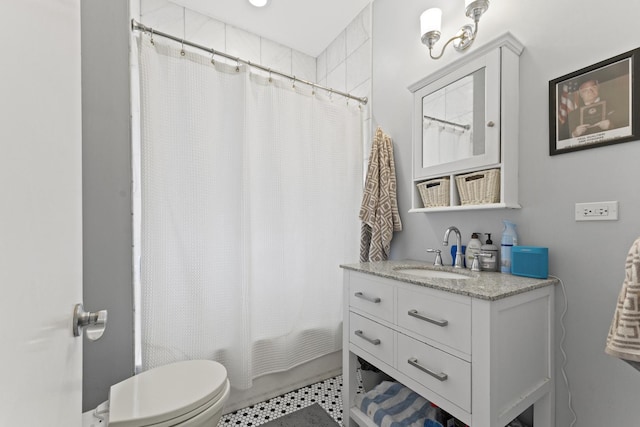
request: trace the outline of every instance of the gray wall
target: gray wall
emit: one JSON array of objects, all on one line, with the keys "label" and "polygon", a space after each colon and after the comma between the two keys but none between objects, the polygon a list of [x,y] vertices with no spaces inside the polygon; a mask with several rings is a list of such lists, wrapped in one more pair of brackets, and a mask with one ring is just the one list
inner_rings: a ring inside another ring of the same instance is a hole
[{"label": "gray wall", "polygon": [[82,35],[83,193],[83,253],[84,307],[88,310],[108,309],[108,324],[104,335],[98,342],[84,341],[83,384],[83,411],[91,409],[108,398],[109,386],[132,375],[134,362],[133,341],[131,194],[129,78],[129,6],[127,0],[83,0],[81,4]]},{"label": "gray wall", "polygon": [[[433,256],[424,252],[427,247],[440,247],[444,230],[450,225],[458,225],[467,242],[472,231],[492,232],[499,242],[504,217],[517,222],[521,244],[550,247],[550,272],[564,280],[569,304],[565,320],[566,332],[567,374],[579,426],[638,425],[637,406],[640,374],[626,364],[604,353],[605,341],[624,276],[625,257],[631,244],[640,233],[640,200],[636,186],[640,179],[640,142],[631,142],[549,157],[548,143],[548,81],[640,46],[637,34],[637,15],[640,9],[636,0],[609,2],[606,8],[597,0],[549,0],[493,1],[481,22],[477,46],[509,31],[525,45],[520,64],[519,187],[521,210],[474,211],[450,213],[409,214],[411,190],[411,132],[412,96],[406,87],[461,55],[449,49],[440,61],[432,61],[420,41],[419,14],[436,2],[432,0],[404,0],[400,8],[396,0],[375,0],[373,23],[373,120],[394,138],[398,185],[398,195],[404,230],[396,234],[392,243],[392,258],[430,260]],[[619,200],[619,220],[610,222],[575,222],[573,210],[576,202],[602,201]],[[572,418],[568,408],[568,392],[560,374],[561,354],[557,347],[556,426],[569,426]],[[440,3],[444,12],[441,46],[465,20],[462,1]],[[557,344],[561,336],[560,320],[565,301],[559,286],[556,295]]]}]

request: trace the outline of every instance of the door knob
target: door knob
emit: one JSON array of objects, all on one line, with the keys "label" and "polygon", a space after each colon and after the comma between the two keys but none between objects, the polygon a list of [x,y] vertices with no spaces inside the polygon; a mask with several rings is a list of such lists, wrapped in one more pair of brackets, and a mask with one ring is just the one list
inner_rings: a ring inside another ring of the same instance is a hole
[{"label": "door knob", "polygon": [[86,327],[85,332],[88,339],[94,341],[98,340],[103,335],[107,321],[107,310],[102,310],[95,312],[88,312],[84,311],[83,305],[80,303],[74,307],[73,326],[73,334],[77,337],[81,335],[83,327]]}]

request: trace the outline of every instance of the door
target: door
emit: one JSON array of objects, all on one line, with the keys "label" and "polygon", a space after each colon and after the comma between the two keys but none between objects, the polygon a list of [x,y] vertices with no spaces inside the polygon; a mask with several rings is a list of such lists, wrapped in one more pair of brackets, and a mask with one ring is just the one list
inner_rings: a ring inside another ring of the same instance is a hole
[{"label": "door", "polygon": [[79,427],[81,422],[82,360],[82,339],[72,337],[72,316],[74,305],[82,300],[81,123],[80,0],[1,0],[0,5],[0,34],[3,44],[0,55],[0,331],[2,350],[0,354],[0,426],[42,426]]}]

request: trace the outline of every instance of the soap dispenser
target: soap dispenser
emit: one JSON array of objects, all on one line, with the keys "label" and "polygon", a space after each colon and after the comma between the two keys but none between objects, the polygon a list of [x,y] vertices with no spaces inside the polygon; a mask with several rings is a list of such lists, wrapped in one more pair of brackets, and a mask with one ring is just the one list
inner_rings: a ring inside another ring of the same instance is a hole
[{"label": "soap dispenser", "polygon": [[481,248],[481,253],[486,253],[491,255],[491,257],[480,257],[480,266],[483,271],[497,271],[498,267],[498,249],[491,239],[491,233],[484,233],[487,237],[485,244]]},{"label": "soap dispenser", "polygon": [[473,232],[471,238],[471,239],[467,245],[467,247],[465,255],[466,259],[466,266],[470,269],[473,264],[473,260],[474,262],[475,255],[481,252],[482,243],[479,239],[479,234],[482,233]]}]

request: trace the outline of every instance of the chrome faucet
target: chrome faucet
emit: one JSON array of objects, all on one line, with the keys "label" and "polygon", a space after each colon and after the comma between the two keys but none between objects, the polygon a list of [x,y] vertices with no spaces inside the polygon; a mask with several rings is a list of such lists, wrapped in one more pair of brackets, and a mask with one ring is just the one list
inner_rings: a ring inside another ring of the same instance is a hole
[{"label": "chrome faucet", "polygon": [[443,246],[448,246],[449,242],[449,235],[451,231],[454,231],[456,235],[456,251],[454,263],[454,268],[464,268],[464,259],[462,251],[462,247],[461,236],[460,232],[458,228],[454,226],[450,226],[445,232],[443,240]]}]

